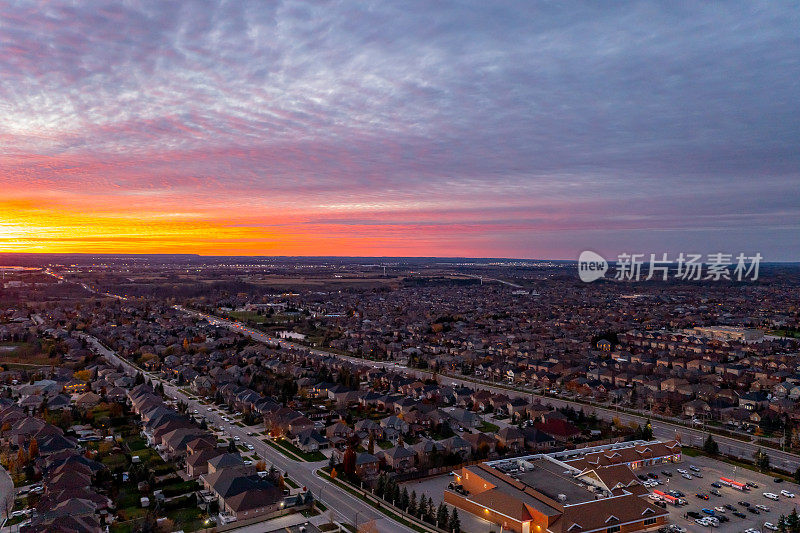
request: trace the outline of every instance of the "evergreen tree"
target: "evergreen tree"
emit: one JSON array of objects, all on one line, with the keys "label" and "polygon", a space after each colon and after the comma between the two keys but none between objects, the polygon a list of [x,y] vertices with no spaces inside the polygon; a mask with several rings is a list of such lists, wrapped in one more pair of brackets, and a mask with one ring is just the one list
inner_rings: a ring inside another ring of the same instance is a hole
[{"label": "evergreen tree", "polygon": [[437,509],[436,522],[439,528],[446,528],[448,523],[449,517],[449,513],[446,505],[442,502]]},{"label": "evergreen tree", "polygon": [[778,532],[781,533],[787,533],[787,530],[786,519],[785,515],[781,515],[778,520],[777,522]]},{"label": "evergreen tree", "polygon": [[434,524],[436,518],[434,505],[433,501],[430,496],[428,499],[425,517],[424,516],[424,520],[429,523]]},{"label": "evergreen tree", "polygon": [[409,501],[409,495],[407,490],[406,487],[403,487],[399,500],[398,507],[404,510],[408,509]]},{"label": "evergreen tree", "polygon": [[719,447],[711,434],[709,434],[703,446],[704,451],[710,455],[714,456],[718,455],[719,451]]},{"label": "evergreen tree", "polygon": [[797,509],[793,509],[786,521],[787,528],[789,532],[794,533],[800,530],[800,517],[798,517]]},{"label": "evergreen tree", "polygon": [[417,497],[416,492],[412,490],[410,498],[407,512],[413,516],[417,516],[418,507],[417,504]]},{"label": "evergreen tree", "polygon": [[754,455],[754,463],[757,468],[762,471],[768,471],[770,464],[770,460],[768,455],[759,448]]},{"label": "evergreen tree", "polygon": [[376,496],[382,498],[385,493],[386,485],[386,479],[384,474],[381,474],[378,478],[376,486],[375,491]]},{"label": "evergreen tree", "polygon": [[642,429],[642,439],[644,440],[648,440],[648,441],[653,439],[653,434],[652,425],[650,419],[647,419],[645,424],[643,428]]},{"label": "evergreen tree", "polygon": [[457,508],[454,508],[452,513],[450,517],[448,528],[452,533],[460,533],[460,526],[461,528],[460,520],[458,516]]}]

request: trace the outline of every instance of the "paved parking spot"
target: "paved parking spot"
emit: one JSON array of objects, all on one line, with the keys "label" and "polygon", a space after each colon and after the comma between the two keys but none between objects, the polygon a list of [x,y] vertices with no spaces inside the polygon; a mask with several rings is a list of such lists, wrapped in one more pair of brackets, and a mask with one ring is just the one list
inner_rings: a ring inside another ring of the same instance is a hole
[{"label": "paved parking spot", "polygon": [[[705,457],[684,457],[684,461],[678,464],[658,465],[637,469],[635,474],[655,473],[662,484],[653,488],[664,491],[675,490],[683,492],[688,505],[677,507],[668,504],[667,509],[670,513],[670,522],[684,527],[690,531],[700,531],[706,528],[695,523],[695,519],[685,515],[690,511],[701,513],[703,508],[712,509],[729,504],[745,514],[745,518],[739,518],[733,515],[731,510],[726,510],[725,515],[730,521],[713,530],[724,532],[742,532],[749,528],[768,531],[762,527],[766,521],[776,525],[780,515],[788,515],[798,504],[798,498],[789,499],[783,496],[777,501],[770,500],[763,496],[764,491],[779,494],[782,488],[800,496],[800,487],[792,483],[774,483],[771,477]],[[724,485],[718,490],[723,496],[715,496],[710,493],[712,482],[718,482],[721,476],[740,482],[755,482],[759,487],[745,492]],[[700,467],[702,478],[694,477],[690,480],[684,479],[677,470],[678,468],[688,471],[691,475],[690,465]],[[757,515],[751,513],[743,506],[739,505],[740,500],[754,506],[758,504],[767,506],[770,510]],[[697,497],[698,492],[710,496],[707,501]],[[673,473],[671,478],[663,475],[662,469]]]}]

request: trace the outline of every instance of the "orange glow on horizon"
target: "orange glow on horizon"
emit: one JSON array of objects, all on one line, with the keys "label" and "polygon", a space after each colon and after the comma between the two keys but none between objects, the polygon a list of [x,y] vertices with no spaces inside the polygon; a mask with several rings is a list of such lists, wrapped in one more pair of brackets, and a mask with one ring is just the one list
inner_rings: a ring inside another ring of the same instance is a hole
[{"label": "orange glow on horizon", "polygon": [[178,209],[169,205],[132,205],[107,199],[101,204],[82,209],[67,202],[40,198],[0,200],[0,252],[51,253],[190,253],[202,255],[337,255],[341,256],[374,255],[439,255],[446,253],[456,254],[456,250],[447,250],[446,237],[435,227],[429,235],[410,234],[405,227],[386,225],[381,226],[314,223],[312,214],[295,211],[264,214],[249,218],[228,216],[225,209],[204,210]]}]

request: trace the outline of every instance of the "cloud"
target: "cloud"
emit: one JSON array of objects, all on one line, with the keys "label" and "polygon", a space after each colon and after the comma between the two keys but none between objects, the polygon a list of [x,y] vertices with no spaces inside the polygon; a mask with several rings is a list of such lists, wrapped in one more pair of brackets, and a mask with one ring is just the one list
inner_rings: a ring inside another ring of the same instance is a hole
[{"label": "cloud", "polygon": [[[433,255],[444,238],[455,255],[577,254],[590,238],[579,231],[602,226],[610,249],[621,249],[655,228],[671,228],[693,245],[730,246],[787,237],[773,228],[800,226],[799,173],[800,71],[800,14],[790,3],[770,2],[676,5],[645,2],[608,4],[422,3],[274,3],[270,2],[3,4],[0,9],[0,182],[9,200],[29,200],[44,208],[122,218],[140,212],[157,221],[159,213],[177,213],[212,228],[223,220],[266,228],[281,216],[292,224],[285,235],[309,230],[309,221],[328,219],[331,236],[350,233],[349,250],[413,250],[416,236],[421,255]],[[800,243],[789,238],[778,247],[782,259],[798,258]],[[565,243],[553,249],[550,235],[561,233]],[[398,235],[394,228],[414,229],[414,236]],[[227,251],[208,241],[203,250]]]}]

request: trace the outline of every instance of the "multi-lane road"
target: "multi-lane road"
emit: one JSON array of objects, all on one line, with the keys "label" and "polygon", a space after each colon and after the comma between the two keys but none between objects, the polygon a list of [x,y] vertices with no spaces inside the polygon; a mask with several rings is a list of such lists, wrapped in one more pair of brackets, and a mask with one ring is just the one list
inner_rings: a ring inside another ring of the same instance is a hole
[{"label": "multi-lane road", "polygon": [[312,492],[313,496],[336,514],[335,518],[344,523],[361,524],[374,520],[377,531],[389,533],[394,532],[413,533],[410,528],[389,519],[375,508],[318,476],[316,470],[326,465],[325,461],[315,463],[295,461],[287,457],[264,442],[258,434],[248,435],[250,431],[233,423],[224,421],[221,413],[211,406],[203,403],[188,395],[175,385],[152,374],[147,373],[105,346],[92,336],[84,335],[90,347],[97,353],[103,355],[112,365],[121,365],[130,376],[142,372],[151,379],[161,383],[167,396],[187,404],[189,413],[196,411],[205,417],[210,426],[221,428],[227,438],[235,439],[243,445],[251,445],[255,453],[269,463]]},{"label": "multi-lane road", "polygon": [[[365,364],[388,369],[418,378],[428,378],[432,375],[427,371],[405,367],[394,362],[370,361],[304,346],[285,339],[276,338],[237,322],[177,306],[175,308],[198,318],[204,319],[215,325],[226,327],[249,336],[257,341],[289,347],[307,350],[314,354],[339,358],[359,364]],[[532,392],[493,385],[483,382],[477,384],[473,381],[461,377],[439,374],[441,380],[449,384],[462,385],[473,388],[477,386],[483,389],[513,397],[521,397],[529,399],[537,399],[556,408],[569,406],[594,412],[601,418],[609,422],[616,418],[624,424],[632,422],[643,424],[647,421],[646,415],[636,415],[614,409],[592,406],[570,400],[538,395]],[[721,452],[741,458],[751,459],[759,448],[769,455],[772,466],[793,472],[800,467],[800,456],[772,448],[761,447],[753,443],[715,434],[714,438],[720,448]],[[679,438],[682,443],[701,447],[709,433],[703,430],[651,419],[654,437],[662,439]]]}]

